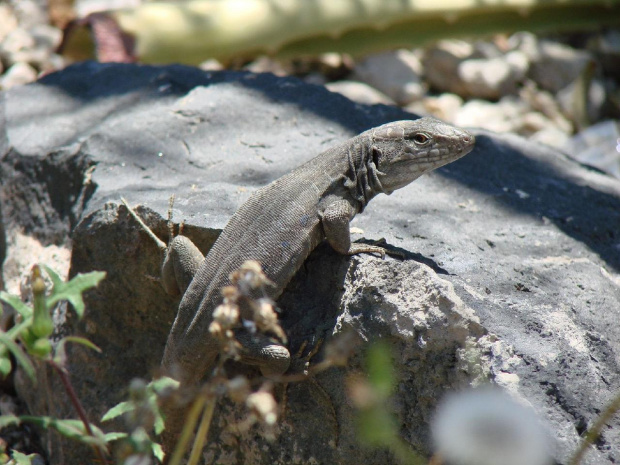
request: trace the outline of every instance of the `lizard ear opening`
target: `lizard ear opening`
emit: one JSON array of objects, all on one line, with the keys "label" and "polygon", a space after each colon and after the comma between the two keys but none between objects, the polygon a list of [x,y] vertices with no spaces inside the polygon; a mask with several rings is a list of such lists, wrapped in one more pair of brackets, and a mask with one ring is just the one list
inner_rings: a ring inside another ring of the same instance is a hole
[{"label": "lizard ear opening", "polygon": [[387,124],[376,128],[373,130],[372,135],[373,141],[386,141],[403,140],[405,133],[403,128],[399,126],[392,124]]},{"label": "lizard ear opening", "polygon": [[379,148],[373,145],[371,148],[371,151],[372,161],[377,169],[379,168],[379,162],[382,155],[382,153]]}]

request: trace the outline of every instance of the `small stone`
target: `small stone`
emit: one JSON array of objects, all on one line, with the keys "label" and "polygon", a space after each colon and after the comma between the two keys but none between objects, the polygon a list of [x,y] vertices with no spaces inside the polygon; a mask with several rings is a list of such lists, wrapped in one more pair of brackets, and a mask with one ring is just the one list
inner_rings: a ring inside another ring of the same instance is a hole
[{"label": "small stone", "polygon": [[46,24],[50,21],[47,12],[47,2],[44,2],[36,0],[19,0],[12,2],[15,14],[18,19],[20,26],[28,30],[29,30],[36,25]]},{"label": "small stone", "polygon": [[535,81],[540,87],[553,93],[555,93],[564,88],[576,80],[590,62],[594,61],[593,56],[588,52],[574,49],[565,45],[554,42],[544,40],[538,42],[537,46],[523,50],[530,61],[529,77]]},{"label": "small stone", "polygon": [[354,81],[337,81],[335,82],[328,83],[324,86],[330,91],[342,94],[349,99],[362,104],[371,105],[378,104],[395,105],[395,102],[391,98],[374,88],[365,83]]},{"label": "small stone", "polygon": [[209,59],[199,64],[199,68],[204,71],[220,71],[224,69],[224,67],[218,60],[214,59]]},{"label": "small stone", "polygon": [[458,75],[458,69],[460,64],[466,59],[479,56],[474,55],[475,51],[472,45],[462,41],[447,40],[441,41],[434,47],[426,51],[423,61],[426,78],[430,85],[440,91],[445,92],[451,92],[460,95],[465,95],[466,92],[462,82]]},{"label": "small stone", "polygon": [[563,131],[555,127],[547,127],[529,136],[530,140],[538,142],[554,147],[561,149],[568,143],[570,139],[570,135]]},{"label": "small stone", "polygon": [[62,40],[62,32],[57,28],[47,24],[38,24],[31,28],[29,32],[35,40],[36,46],[43,47],[53,50],[57,49]]},{"label": "small stone", "polygon": [[29,64],[20,62],[12,65],[0,79],[0,90],[5,90],[15,86],[24,84],[35,81],[37,78],[37,71],[31,66]]},{"label": "small stone", "polygon": [[607,94],[604,83],[600,79],[594,78],[589,83],[587,95],[583,95],[581,79],[578,79],[557,93],[557,99],[564,114],[579,127],[585,126],[589,121],[598,121],[603,113],[605,106],[608,102]]},{"label": "small stone", "polygon": [[515,94],[517,90],[517,84],[523,79],[528,68],[527,57],[522,52],[514,51],[503,56],[489,59],[472,59],[461,62],[458,66],[458,77],[463,81],[458,87],[464,87],[465,96],[477,98],[495,99],[507,94]]},{"label": "small stone", "polygon": [[538,89],[534,83],[530,81],[520,89],[519,95],[523,101],[530,105],[532,109],[541,113],[554,123],[553,125],[568,135],[573,133],[573,125],[564,115],[555,97],[549,92]]},{"label": "small stone", "polygon": [[529,109],[527,105],[511,96],[503,97],[497,104],[495,104],[481,100],[471,100],[464,104],[457,114],[454,119],[454,124],[466,127],[479,127],[498,132],[518,132],[522,125],[522,117]]},{"label": "small stone", "polygon": [[9,5],[5,4],[0,4],[0,42],[2,42],[8,34],[18,27],[17,19]]},{"label": "small stone", "polygon": [[250,71],[256,73],[264,73],[268,72],[278,76],[285,76],[291,74],[290,70],[285,67],[282,63],[266,56],[261,56],[252,62],[245,66],[244,65],[244,70]]},{"label": "small stone", "polygon": [[415,54],[406,50],[400,50],[393,52],[387,52],[370,56],[355,66],[353,75],[354,79],[364,82],[384,93],[400,105],[405,105],[421,98],[427,91],[426,85],[421,78],[423,71],[421,62]]},{"label": "small stone", "polygon": [[22,27],[18,27],[9,33],[0,45],[0,54],[8,63],[12,64],[18,61],[13,57],[18,53],[30,50],[35,47],[35,40],[29,32]]},{"label": "small stone", "polygon": [[463,105],[463,99],[458,95],[450,93],[444,93],[434,97],[427,97],[422,100],[421,105],[416,107],[410,106],[406,107],[406,111],[411,111],[415,113],[421,113],[433,116],[447,122],[453,122],[458,112]]},{"label": "small stone", "polygon": [[575,159],[580,162],[597,168],[610,174],[615,177],[620,179],[620,129],[617,122],[609,120],[594,125],[582,131],[570,139],[570,141],[564,146],[564,150]]}]

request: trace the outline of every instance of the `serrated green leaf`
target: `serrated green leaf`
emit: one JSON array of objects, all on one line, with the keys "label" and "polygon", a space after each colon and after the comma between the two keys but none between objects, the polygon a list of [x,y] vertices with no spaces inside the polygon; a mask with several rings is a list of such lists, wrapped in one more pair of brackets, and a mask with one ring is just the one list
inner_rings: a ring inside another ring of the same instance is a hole
[{"label": "serrated green leaf", "polygon": [[15,309],[23,318],[27,318],[33,314],[33,309],[27,305],[17,296],[9,294],[3,291],[0,291],[0,300],[3,301]]},{"label": "serrated green leaf", "polygon": [[120,403],[113,407],[105,413],[101,420],[103,422],[108,421],[135,409],[136,407],[134,403],[130,401],[125,401]]},{"label": "serrated green leaf", "polygon": [[11,453],[12,460],[13,459],[14,460],[16,465],[32,465],[32,461],[36,456],[36,454],[33,454],[27,455],[15,450],[14,449]]},{"label": "serrated green leaf", "polygon": [[46,271],[49,275],[53,283],[53,288],[51,293],[46,300],[46,304],[49,310],[57,303],[62,300],[66,300],[70,302],[75,310],[79,318],[82,318],[84,311],[84,303],[82,295],[85,291],[93,287],[97,286],[100,281],[105,278],[106,273],[97,271],[84,274],[78,274],[68,282],[63,282],[59,275],[53,270],[47,266],[43,265]]},{"label": "serrated green leaf", "polygon": [[153,455],[158,459],[160,463],[164,463],[165,454],[161,445],[157,443],[153,442],[151,445]]},{"label": "serrated green leaf", "polygon": [[1,415],[0,418],[0,429],[8,426],[15,425],[19,425],[21,422],[20,418],[12,414],[7,414],[9,415]]},{"label": "serrated green leaf", "polygon": [[0,331],[0,343],[5,345],[8,349],[15,357],[18,363],[22,367],[33,383],[36,383],[35,369],[32,363],[28,357],[18,345],[9,337],[4,332]]},{"label": "serrated green leaf", "polygon": [[105,439],[107,443],[108,443],[121,439],[128,437],[128,434],[123,432],[111,432],[105,434]]}]

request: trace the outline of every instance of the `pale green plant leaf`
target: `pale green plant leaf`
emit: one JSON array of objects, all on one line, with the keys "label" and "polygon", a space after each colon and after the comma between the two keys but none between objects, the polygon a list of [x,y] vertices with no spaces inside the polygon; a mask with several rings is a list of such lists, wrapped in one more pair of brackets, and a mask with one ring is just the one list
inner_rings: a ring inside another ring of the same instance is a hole
[{"label": "pale green plant leaf", "polygon": [[105,439],[107,443],[108,443],[121,439],[128,437],[128,434],[123,432],[111,432],[105,434]]},{"label": "pale green plant leaf", "polygon": [[135,404],[130,401],[125,401],[116,405],[107,411],[104,415],[101,420],[103,422],[109,421],[135,409]]},{"label": "pale green plant leaf", "polygon": [[98,271],[77,275],[68,282],[64,282],[56,272],[47,266],[43,265],[44,268],[49,275],[53,283],[53,287],[52,292],[46,301],[48,309],[52,307],[58,302],[62,300],[66,300],[70,302],[75,310],[79,318],[82,318],[85,306],[82,295],[84,291],[97,286],[100,281],[105,278],[106,273]]},{"label": "pale green plant leaf", "polygon": [[24,370],[33,383],[36,383],[35,369],[32,363],[28,357],[18,345],[4,332],[0,332],[0,344],[4,344],[7,349],[14,355],[18,363]]},{"label": "pale green plant leaf", "polygon": [[106,441],[105,434],[96,426],[90,423],[90,427],[95,437],[88,435],[81,420],[73,419],[60,419],[44,416],[21,416],[20,419],[24,422],[31,423],[45,429],[53,428],[65,437],[91,445],[102,447],[106,447]]},{"label": "pale green plant leaf", "polygon": [[15,450],[14,449],[11,453],[11,458],[15,461],[15,465],[32,465],[32,461],[36,456],[36,454],[31,454],[27,455]]},{"label": "pale green plant leaf", "polygon": [[24,319],[27,318],[33,314],[33,309],[27,305],[17,296],[9,294],[3,291],[0,291],[0,300],[6,303],[15,309]]}]

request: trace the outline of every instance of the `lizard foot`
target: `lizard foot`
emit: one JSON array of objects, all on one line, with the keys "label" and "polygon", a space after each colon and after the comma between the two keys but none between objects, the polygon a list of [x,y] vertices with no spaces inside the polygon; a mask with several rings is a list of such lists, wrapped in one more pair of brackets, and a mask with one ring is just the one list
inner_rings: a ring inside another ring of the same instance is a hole
[{"label": "lizard foot", "polygon": [[380,255],[383,260],[386,254],[395,257],[397,257],[402,259],[406,258],[406,254],[398,250],[390,249],[383,247],[388,244],[385,238],[381,238],[377,240],[367,240],[364,242],[356,242],[351,245],[350,249],[349,254],[364,253],[376,253]]}]

